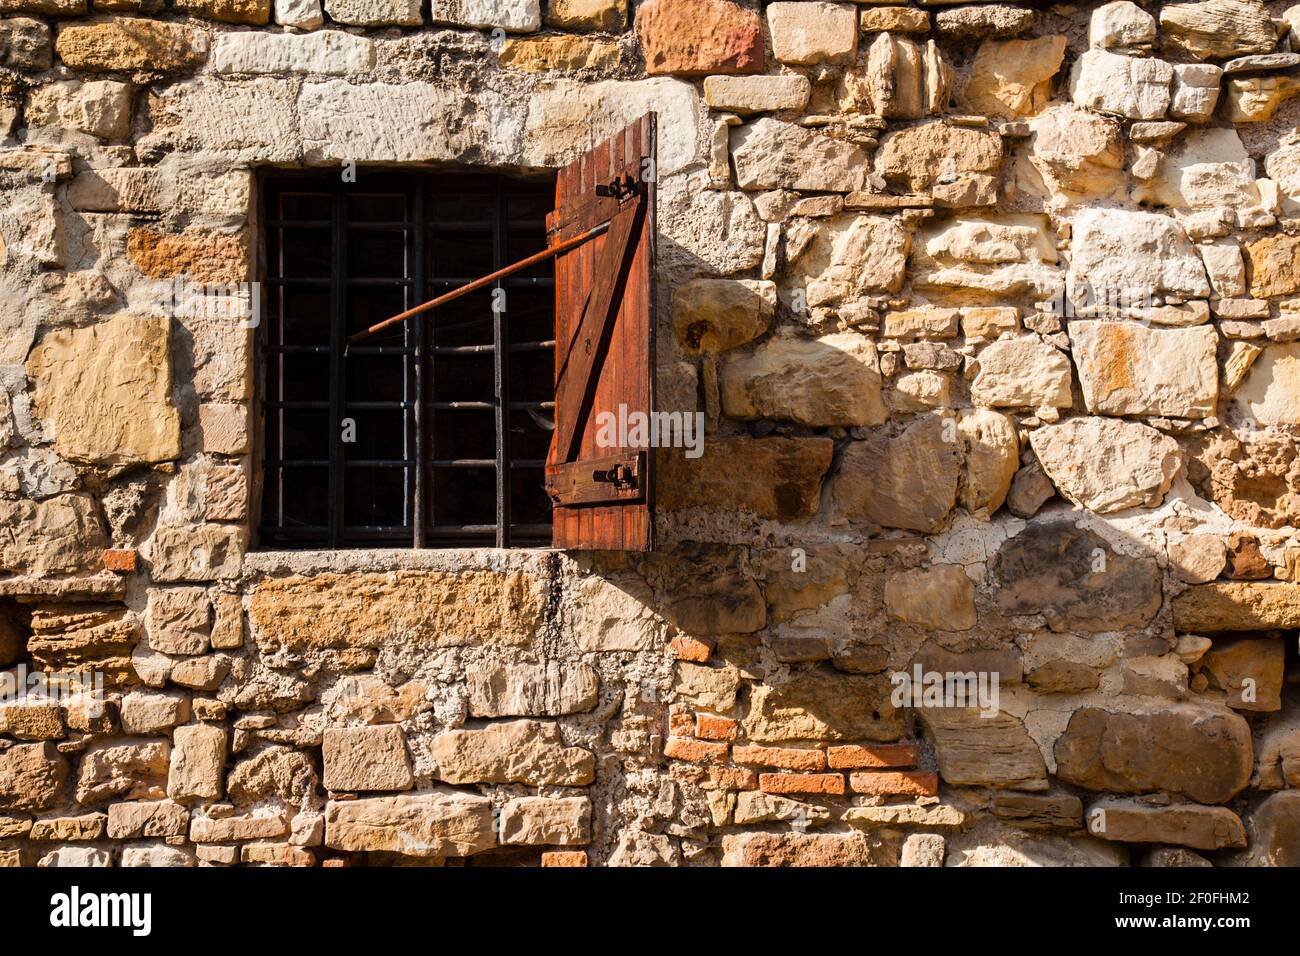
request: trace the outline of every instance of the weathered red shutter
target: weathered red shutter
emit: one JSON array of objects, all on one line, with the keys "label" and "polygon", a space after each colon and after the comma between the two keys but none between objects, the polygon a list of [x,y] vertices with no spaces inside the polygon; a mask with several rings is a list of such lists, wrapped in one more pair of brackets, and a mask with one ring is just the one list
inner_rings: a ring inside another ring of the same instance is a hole
[{"label": "weathered red shutter", "polygon": [[600,447],[597,422],[601,412],[651,414],[654,400],[655,118],[652,112],[587,152],[558,173],[555,209],[548,218],[549,239],[553,245],[608,222],[606,233],[556,258],[556,426],[547,462],[546,480],[553,507],[553,545],[565,549],[647,551],[653,544],[653,454],[650,448]]}]

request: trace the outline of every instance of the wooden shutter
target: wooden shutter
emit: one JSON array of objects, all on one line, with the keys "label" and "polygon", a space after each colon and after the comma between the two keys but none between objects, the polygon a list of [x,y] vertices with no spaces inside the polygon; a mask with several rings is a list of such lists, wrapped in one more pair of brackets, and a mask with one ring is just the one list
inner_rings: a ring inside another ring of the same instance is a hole
[{"label": "wooden shutter", "polygon": [[546,484],[553,507],[553,545],[559,549],[649,551],[653,542],[653,453],[650,448],[602,447],[597,443],[598,415],[654,411],[655,116],[652,112],[579,157],[558,174],[555,209],[548,217],[549,240],[553,245],[608,222],[605,234],[556,258],[556,368],[555,429],[547,461]]}]

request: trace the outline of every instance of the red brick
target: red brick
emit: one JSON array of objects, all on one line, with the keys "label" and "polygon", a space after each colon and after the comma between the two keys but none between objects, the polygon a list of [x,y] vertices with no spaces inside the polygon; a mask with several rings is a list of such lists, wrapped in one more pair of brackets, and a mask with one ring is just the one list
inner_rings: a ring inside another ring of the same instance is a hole
[{"label": "red brick", "polygon": [[546,867],[588,867],[588,858],[584,851],[548,851],[541,854],[541,866]]},{"label": "red brick", "polygon": [[852,791],[859,794],[932,796],[938,794],[938,777],[936,773],[919,771],[898,771],[896,772],[862,772],[850,774],[849,781]]},{"label": "red brick", "polygon": [[693,735],[696,721],[693,714],[688,711],[670,713],[669,722],[669,732],[670,736],[688,737]]},{"label": "red brick", "polygon": [[765,42],[760,14],[728,0],[650,0],[636,9],[636,25],[648,74],[692,75],[752,73],[764,71]]},{"label": "red brick", "polygon": [[918,758],[917,747],[912,744],[875,744],[830,746],[827,752],[828,766],[833,769],[858,769],[914,766]]},{"label": "red brick", "polygon": [[736,746],[733,752],[733,761],[738,764],[754,766],[768,766],[801,771],[817,771],[826,769],[826,757],[824,752],[820,750],[748,746]]},{"label": "red brick", "polygon": [[107,570],[123,573],[136,573],[138,553],[135,549],[103,549],[102,558],[104,565]]},{"label": "red brick", "polygon": [[668,643],[668,648],[677,659],[697,663],[705,663],[710,659],[713,649],[711,644],[699,639],[685,635],[679,634]]},{"label": "red brick", "polygon": [[663,748],[665,756],[675,759],[685,760],[696,763],[721,764],[726,763],[728,745],[724,743],[714,743],[682,737],[668,737]]},{"label": "red brick", "polygon": [[762,791],[770,793],[843,794],[845,790],[844,776],[840,774],[763,773],[759,775],[759,786]]},{"label": "red brick", "polygon": [[715,715],[701,713],[696,715],[696,723],[695,736],[707,740],[730,741],[737,737],[739,726],[737,721],[732,719]]}]

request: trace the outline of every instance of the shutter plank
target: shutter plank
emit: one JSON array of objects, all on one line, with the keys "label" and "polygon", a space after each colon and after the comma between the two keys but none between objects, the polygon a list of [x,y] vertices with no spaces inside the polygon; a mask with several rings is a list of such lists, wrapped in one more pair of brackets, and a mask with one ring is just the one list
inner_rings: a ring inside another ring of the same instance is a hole
[{"label": "shutter plank", "polygon": [[[555,208],[549,219],[552,243],[614,219],[606,234],[556,259],[556,425],[547,465],[548,486],[553,498],[553,546],[578,550],[649,550],[653,543],[653,450],[600,447],[596,440],[596,419],[601,411],[653,411],[654,219],[655,182],[645,182],[640,202],[596,195],[596,188],[629,175],[640,182],[643,159],[654,157],[654,116],[650,113],[613,137],[596,145],[559,172]],[[593,481],[593,475],[610,475],[616,462],[637,473],[633,489]],[[603,347],[577,361],[578,336],[590,335],[603,333]],[[622,231],[627,230],[626,256],[617,256]],[[603,305],[607,323],[600,321]]]}]

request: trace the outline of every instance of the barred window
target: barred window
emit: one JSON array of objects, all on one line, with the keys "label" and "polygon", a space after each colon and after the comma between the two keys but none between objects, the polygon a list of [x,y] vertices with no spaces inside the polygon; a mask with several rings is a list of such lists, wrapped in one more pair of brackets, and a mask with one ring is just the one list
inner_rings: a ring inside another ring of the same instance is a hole
[{"label": "barred window", "polygon": [[552,262],[546,262],[349,346],[347,336],[544,248],[554,179],[424,171],[360,170],[351,178],[338,169],[325,173],[268,171],[261,182],[265,320],[261,325],[263,439],[260,541],[271,547],[512,546],[551,542],[551,506],[544,487],[544,467],[553,428],[555,356],[555,300]]}]

